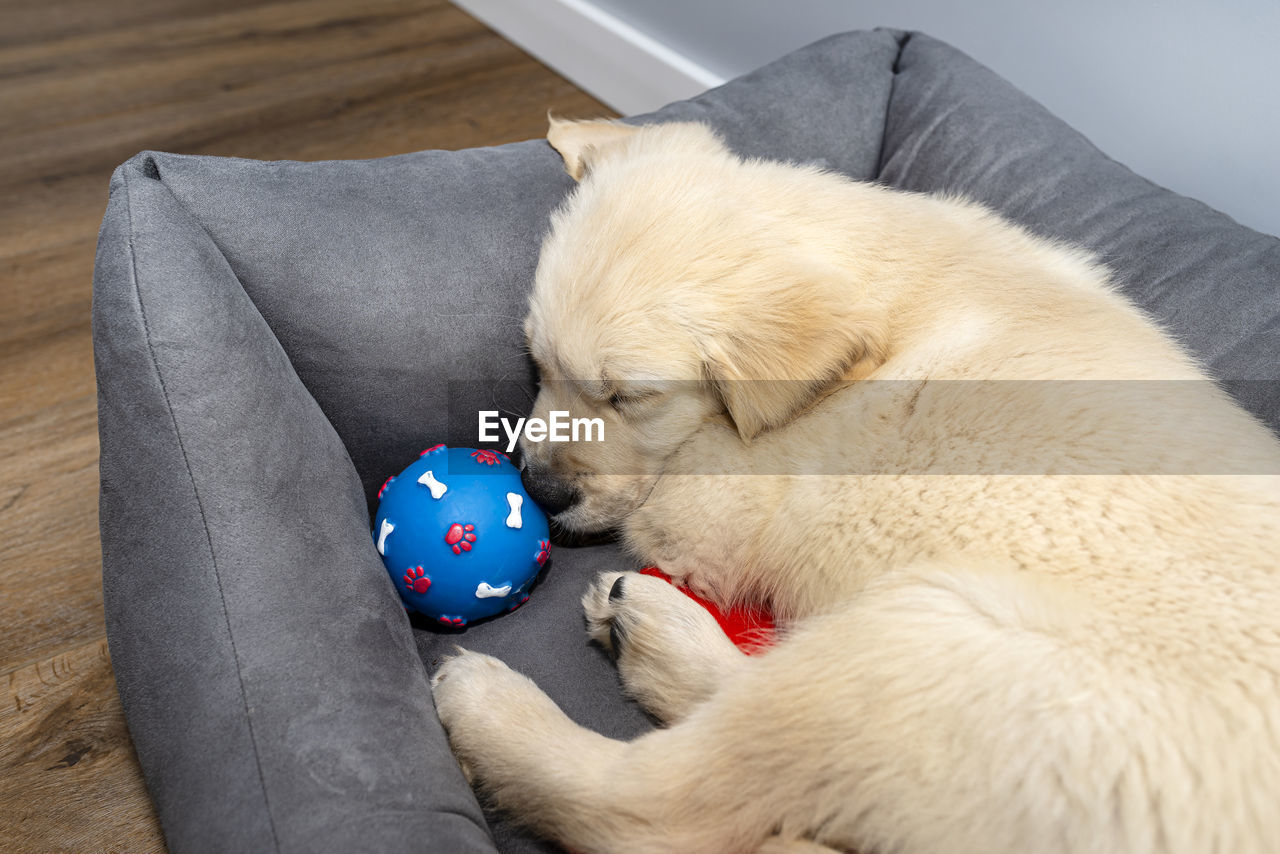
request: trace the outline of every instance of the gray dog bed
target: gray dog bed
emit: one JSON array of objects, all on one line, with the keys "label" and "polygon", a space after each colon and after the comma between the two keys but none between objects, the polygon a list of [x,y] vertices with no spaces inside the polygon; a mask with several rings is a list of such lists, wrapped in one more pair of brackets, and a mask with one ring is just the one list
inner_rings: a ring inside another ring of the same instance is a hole
[{"label": "gray dog bed", "polygon": [[[652,723],[621,694],[612,664],[587,642],[577,600],[592,573],[630,565],[613,545],[559,549],[525,609],[458,634],[410,623],[370,540],[370,507],[379,485],[432,443],[474,444],[477,409],[526,410],[535,377],[522,351],[520,322],[547,216],[573,185],[545,141],[486,149],[421,152],[369,162],[273,163],[143,152],[116,170],[98,248],[94,296],[95,353],[100,394],[101,510],[105,601],[111,654],[131,733],[172,851],[526,851],[544,848],[481,809],[455,764],[432,708],[427,676],[454,643],[495,654],[534,679],[573,719],[610,736],[630,738]],[[743,155],[822,164],[850,176],[912,190],[961,192],[1040,233],[1085,245],[1113,266],[1123,289],[1194,351],[1244,404],[1275,428],[1279,422],[1280,242],[1136,176],[995,75],[947,45],[921,35],[878,30],[830,37],[724,86],[641,119],[706,121]]]}]

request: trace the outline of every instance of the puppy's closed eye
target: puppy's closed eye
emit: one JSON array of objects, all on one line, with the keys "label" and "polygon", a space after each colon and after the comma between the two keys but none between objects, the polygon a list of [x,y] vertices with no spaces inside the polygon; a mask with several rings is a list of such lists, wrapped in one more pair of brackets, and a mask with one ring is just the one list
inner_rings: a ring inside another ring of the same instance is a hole
[{"label": "puppy's closed eye", "polygon": [[627,389],[625,390],[615,390],[607,399],[608,405],[617,411],[622,412],[634,409],[644,404],[653,402],[663,393],[657,389]]}]

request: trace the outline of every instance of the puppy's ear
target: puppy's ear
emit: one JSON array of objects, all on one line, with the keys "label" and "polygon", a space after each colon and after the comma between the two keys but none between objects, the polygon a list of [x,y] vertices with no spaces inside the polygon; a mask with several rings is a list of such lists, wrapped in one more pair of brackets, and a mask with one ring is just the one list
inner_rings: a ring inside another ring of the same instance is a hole
[{"label": "puppy's ear", "polygon": [[610,120],[593,120],[575,121],[559,119],[548,114],[549,124],[547,139],[551,145],[563,158],[566,172],[577,181],[581,181],[590,170],[604,159],[621,151],[625,141],[639,131],[637,127]]},{"label": "puppy's ear", "polygon": [[861,378],[885,360],[888,347],[888,324],[885,309],[866,296],[839,270],[808,268],[799,282],[774,283],[763,292],[745,293],[721,310],[721,317],[734,319],[731,327],[710,323],[711,332],[703,336],[704,370],[742,438],[748,442],[766,430],[785,424],[818,398],[822,392],[843,379]]}]

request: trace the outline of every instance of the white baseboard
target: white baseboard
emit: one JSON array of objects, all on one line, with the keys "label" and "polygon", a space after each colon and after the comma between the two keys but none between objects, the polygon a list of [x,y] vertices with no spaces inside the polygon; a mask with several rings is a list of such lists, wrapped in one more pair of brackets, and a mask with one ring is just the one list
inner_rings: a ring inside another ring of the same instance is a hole
[{"label": "white baseboard", "polygon": [[454,4],[474,16],[624,116],[651,111],[669,102],[686,98],[723,83],[724,79],[585,0],[453,0]]}]

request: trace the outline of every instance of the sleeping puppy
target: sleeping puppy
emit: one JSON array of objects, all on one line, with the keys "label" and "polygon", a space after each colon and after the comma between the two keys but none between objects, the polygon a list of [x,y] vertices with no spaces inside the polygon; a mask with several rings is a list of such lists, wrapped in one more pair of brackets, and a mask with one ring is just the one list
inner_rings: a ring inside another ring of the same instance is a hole
[{"label": "sleeping puppy", "polygon": [[627,690],[667,725],[626,744],[575,725],[530,681],[491,657],[466,652],[445,662],[433,680],[436,705],[457,756],[475,784],[502,808],[575,852],[891,851],[896,852],[1266,852],[1280,837],[1280,444],[1215,387],[1166,334],[1110,288],[1106,271],[1083,253],[1035,237],[971,203],[893,191],[802,166],[740,159],[702,125],[553,121],[548,138],[580,185],[555,216],[542,250],[525,331],[543,379],[534,414],[560,409],[604,420],[606,442],[525,445],[526,482],[563,527],[584,532],[616,528],[629,551],[718,602],[768,605],[784,628],[777,645],[749,658],[728,642],[707,613],[664,582],[627,572],[601,575],[583,597],[590,633],[614,653]]}]

